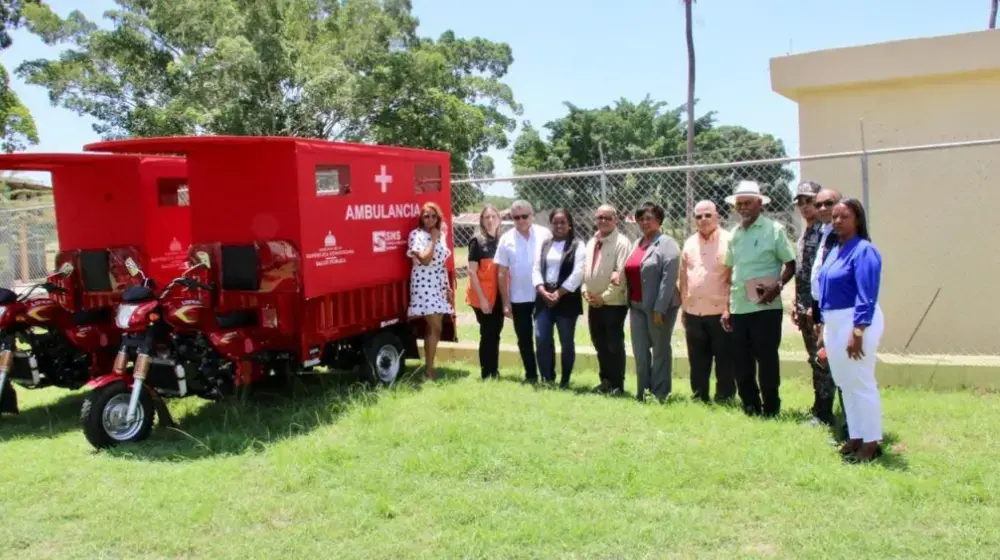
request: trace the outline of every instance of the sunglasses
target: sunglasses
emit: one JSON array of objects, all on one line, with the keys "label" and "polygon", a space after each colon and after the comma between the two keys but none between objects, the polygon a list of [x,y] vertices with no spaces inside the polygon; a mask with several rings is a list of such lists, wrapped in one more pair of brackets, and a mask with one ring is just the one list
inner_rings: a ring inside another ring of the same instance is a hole
[{"label": "sunglasses", "polygon": [[823,207],[828,208],[832,207],[836,204],[835,202],[831,200],[827,200],[827,201],[820,202],[816,202],[814,203],[814,207],[818,209],[825,208]]},{"label": "sunglasses", "polygon": [[527,214],[521,214],[519,215],[514,215],[513,218],[515,220],[525,220],[531,217]]},{"label": "sunglasses", "polygon": [[609,222],[614,220],[614,218],[609,216],[597,216],[595,219],[598,221],[605,222]]},{"label": "sunglasses", "polygon": [[422,219],[436,219],[438,216],[435,214],[423,214],[422,217]]},{"label": "sunglasses", "polygon": [[700,220],[705,219],[705,220],[709,219],[714,215],[709,213],[704,213],[706,214],[697,214],[693,217],[697,220]]},{"label": "sunglasses", "polygon": [[805,206],[811,204],[813,204],[812,200],[804,197],[798,197],[795,202],[797,206]]}]

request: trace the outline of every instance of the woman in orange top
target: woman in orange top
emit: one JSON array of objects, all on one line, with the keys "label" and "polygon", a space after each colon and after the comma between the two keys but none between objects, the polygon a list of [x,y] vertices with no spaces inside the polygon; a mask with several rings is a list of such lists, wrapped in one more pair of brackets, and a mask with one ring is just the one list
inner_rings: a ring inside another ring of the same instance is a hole
[{"label": "woman in orange top", "polygon": [[480,215],[479,230],[469,243],[468,260],[469,282],[465,301],[474,309],[480,328],[479,356],[482,378],[486,379],[498,377],[499,346],[501,334],[504,324],[503,306],[498,287],[498,276],[494,258],[497,248],[500,220],[499,211],[493,206],[486,203]]}]

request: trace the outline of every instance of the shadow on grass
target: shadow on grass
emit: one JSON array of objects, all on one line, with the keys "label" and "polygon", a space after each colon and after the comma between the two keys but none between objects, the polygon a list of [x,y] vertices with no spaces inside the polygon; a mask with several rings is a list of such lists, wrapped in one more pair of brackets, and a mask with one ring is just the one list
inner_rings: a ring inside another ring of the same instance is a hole
[{"label": "shadow on grass", "polygon": [[428,384],[435,385],[454,382],[467,376],[467,372],[459,369],[437,368],[437,380],[428,383],[423,376],[423,369],[410,367],[392,387],[373,387],[360,381],[355,373],[341,372],[295,377],[287,388],[276,390],[260,390],[246,400],[235,399],[206,404],[177,420],[178,425],[173,428],[156,428],[148,439],[140,443],[121,446],[98,452],[112,456],[130,460],[176,462],[197,460],[219,456],[262,452],[277,442],[307,434],[318,428],[336,423],[344,414],[359,407],[375,406],[384,395],[396,392],[419,392]]},{"label": "shadow on grass", "polygon": [[[54,402],[36,405],[21,409],[19,415],[0,415],[0,442],[17,438],[26,437],[43,439],[57,437],[67,432],[80,429],[80,412],[84,396],[84,392],[68,392]],[[19,387],[18,396],[22,397],[27,390]]]}]

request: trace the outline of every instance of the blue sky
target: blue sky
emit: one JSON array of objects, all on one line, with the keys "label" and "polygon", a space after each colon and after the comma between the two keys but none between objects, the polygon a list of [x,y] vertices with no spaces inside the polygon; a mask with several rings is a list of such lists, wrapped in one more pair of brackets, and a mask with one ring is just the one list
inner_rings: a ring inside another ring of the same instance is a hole
[{"label": "blue sky", "polygon": [[[422,35],[435,37],[449,28],[464,37],[479,36],[512,45],[515,61],[506,80],[525,109],[521,118],[538,126],[565,113],[565,100],[584,107],[600,107],[622,97],[638,100],[647,95],[675,106],[685,102],[687,62],[684,35],[684,12],[681,0],[622,0],[614,3],[591,0],[508,0],[500,3],[481,0],[412,0]],[[989,4],[986,0],[954,0],[947,2],[919,0],[700,0],[695,6],[695,34],[700,111],[715,110],[721,123],[736,124],[781,137],[791,155],[799,152],[796,104],[771,91],[768,61],[773,56],[893,40],[973,31],[986,29]],[[97,139],[88,119],[50,105],[45,89],[27,85],[13,76],[13,87],[36,118],[42,142],[29,151],[78,151],[82,145]],[[24,60],[57,56],[59,48],[49,48],[25,31],[17,31],[14,46],[3,53],[3,63],[11,70]],[[94,21],[102,21],[101,13],[116,6],[112,0],[46,0],[62,16],[78,8]],[[496,151],[498,176],[510,173],[509,154]]]}]

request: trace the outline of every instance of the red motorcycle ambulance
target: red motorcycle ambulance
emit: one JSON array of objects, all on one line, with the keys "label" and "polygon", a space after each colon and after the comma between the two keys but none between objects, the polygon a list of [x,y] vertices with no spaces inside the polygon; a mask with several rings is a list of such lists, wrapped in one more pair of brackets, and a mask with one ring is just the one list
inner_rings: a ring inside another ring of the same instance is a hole
[{"label": "red motorcycle ambulance", "polygon": [[[17,398],[12,382],[29,389],[54,386],[78,390],[92,377],[108,372],[120,342],[120,331],[114,327],[112,312],[125,288],[140,282],[128,269],[145,265],[152,276],[169,280],[185,269],[187,250],[190,244],[190,221],[186,200],[186,164],[183,158],[82,153],[78,154],[0,154],[0,170],[50,171],[60,251],[55,255],[55,270],[44,283],[27,288],[19,295],[12,287],[0,288],[0,412],[18,413]],[[48,295],[34,296],[42,288]]]},{"label": "red motorcycle ambulance", "polygon": [[[196,395],[213,400],[282,376],[323,365],[341,370],[363,364],[371,380],[390,385],[402,371],[405,357],[419,357],[416,343],[422,328],[407,318],[411,261],[406,257],[408,234],[418,226],[422,203],[436,201],[450,223],[449,154],[440,152],[294,138],[209,136],[141,139],[97,143],[84,147],[92,151],[183,154],[188,160],[192,242],[188,271],[165,286],[159,297],[153,289],[128,289],[116,311],[117,324],[126,333],[112,373],[91,381],[81,417],[86,438],[97,448],[145,439],[150,433],[155,408],[162,424],[171,422],[162,398]],[[442,340],[455,340],[455,320],[446,320]],[[449,281],[454,285],[454,261],[448,258]],[[135,366],[130,374],[125,366],[133,358]]]}]

